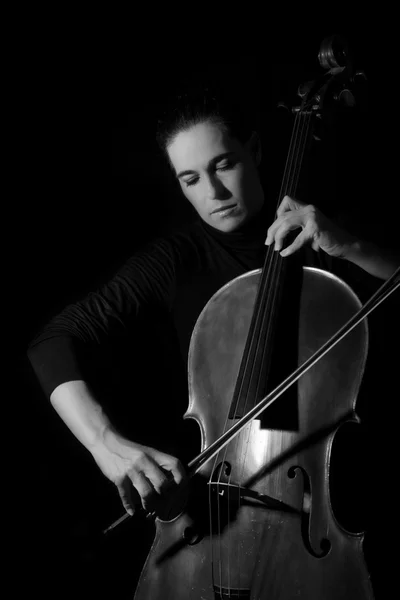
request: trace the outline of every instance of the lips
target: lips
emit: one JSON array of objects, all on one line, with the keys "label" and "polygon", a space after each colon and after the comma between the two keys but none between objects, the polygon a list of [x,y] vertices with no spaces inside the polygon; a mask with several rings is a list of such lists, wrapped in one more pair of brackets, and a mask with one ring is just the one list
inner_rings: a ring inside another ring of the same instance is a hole
[{"label": "lips", "polygon": [[230,208],[232,208],[236,206],[237,205],[234,204],[230,205],[224,205],[213,210],[211,214],[212,214],[224,211]]}]

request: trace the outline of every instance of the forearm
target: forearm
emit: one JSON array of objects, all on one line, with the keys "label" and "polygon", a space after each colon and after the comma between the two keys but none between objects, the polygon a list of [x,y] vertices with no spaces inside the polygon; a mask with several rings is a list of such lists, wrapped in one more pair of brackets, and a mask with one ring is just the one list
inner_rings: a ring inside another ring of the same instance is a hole
[{"label": "forearm", "polygon": [[112,429],[111,423],[94,397],[85,381],[79,380],[64,382],[56,387],[49,397],[52,405],[58,414],[78,440],[91,452],[99,445],[103,444],[105,434]]},{"label": "forearm", "polygon": [[344,256],[345,259],[357,265],[370,274],[381,279],[388,279],[400,265],[400,254],[388,249],[382,248],[370,242],[362,240],[357,240],[348,246],[349,247]]},{"label": "forearm", "polygon": [[[84,380],[72,380],[57,386],[50,397],[53,407],[78,440],[86,447],[105,476],[116,485],[123,505],[129,514],[134,514],[137,504],[141,503],[146,510],[153,511],[159,506],[160,495],[166,493],[171,487],[171,475],[175,484],[179,484],[185,476],[185,471],[179,460],[152,448],[146,447],[124,438],[116,432]],[[171,473],[168,478],[166,472]]]}]

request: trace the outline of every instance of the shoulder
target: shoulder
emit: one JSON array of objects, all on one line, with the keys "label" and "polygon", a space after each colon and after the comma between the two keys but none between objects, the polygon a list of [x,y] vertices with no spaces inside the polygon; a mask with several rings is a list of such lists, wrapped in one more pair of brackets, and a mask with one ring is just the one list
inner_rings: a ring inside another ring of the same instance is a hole
[{"label": "shoulder", "polygon": [[186,262],[197,255],[205,245],[205,237],[200,225],[196,222],[192,222],[187,224],[174,227],[167,232],[153,238],[143,245],[132,255],[131,260],[135,260],[139,257],[154,257],[158,256],[175,263]]},{"label": "shoulder", "polygon": [[117,279],[126,277],[138,281],[143,279],[149,282],[154,276],[157,280],[174,279],[179,278],[182,273],[195,270],[202,262],[204,240],[200,228],[196,222],[174,227],[163,233],[152,238],[137,248],[133,253],[116,272]]}]

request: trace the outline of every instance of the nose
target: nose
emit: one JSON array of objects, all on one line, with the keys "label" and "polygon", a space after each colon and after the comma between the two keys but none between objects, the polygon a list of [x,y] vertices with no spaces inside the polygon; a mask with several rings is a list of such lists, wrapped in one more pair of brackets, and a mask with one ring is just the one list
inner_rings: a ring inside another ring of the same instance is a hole
[{"label": "nose", "polygon": [[207,198],[211,200],[225,200],[231,198],[231,193],[223,184],[218,177],[212,175],[207,178],[207,188],[206,192],[207,194]]}]

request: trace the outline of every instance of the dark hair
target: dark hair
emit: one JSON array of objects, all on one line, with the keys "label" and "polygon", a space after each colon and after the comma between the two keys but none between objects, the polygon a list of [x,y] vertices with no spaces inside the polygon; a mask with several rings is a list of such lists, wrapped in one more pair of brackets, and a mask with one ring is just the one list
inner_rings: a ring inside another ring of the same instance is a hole
[{"label": "dark hair", "polygon": [[156,140],[160,150],[168,159],[167,150],[168,146],[180,132],[185,131],[198,124],[207,121],[215,124],[241,143],[245,143],[250,137],[253,131],[258,131],[257,108],[254,103],[254,99],[248,84],[243,78],[225,68],[223,77],[216,66],[214,73],[209,69],[206,74],[197,74],[194,81],[184,82],[183,89],[179,90],[165,105],[163,113],[159,118],[157,124]]}]

